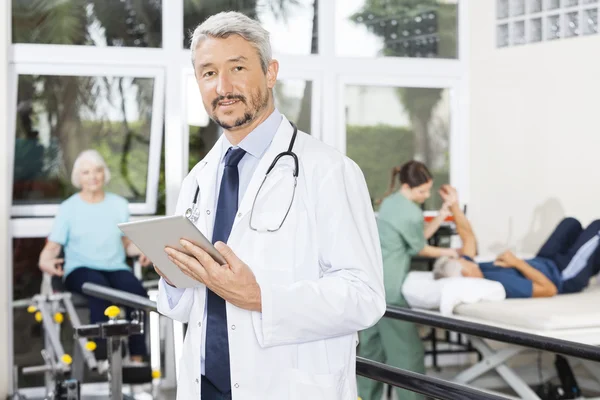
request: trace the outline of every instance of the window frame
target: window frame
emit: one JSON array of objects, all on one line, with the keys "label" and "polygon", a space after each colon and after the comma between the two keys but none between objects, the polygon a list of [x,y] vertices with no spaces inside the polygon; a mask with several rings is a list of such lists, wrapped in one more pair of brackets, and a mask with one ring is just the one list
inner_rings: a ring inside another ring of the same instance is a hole
[{"label": "window frame", "polygon": [[[105,66],[95,66],[79,64],[63,65],[51,63],[47,64],[22,63],[15,65],[11,72],[12,80],[12,100],[9,107],[9,115],[13,117],[12,127],[13,149],[12,166],[14,170],[14,141],[16,137],[16,112],[19,75],[65,76],[96,77],[114,77],[153,78],[153,84],[152,115],[150,129],[150,145],[146,185],[145,202],[129,202],[129,210],[132,215],[149,214],[154,214],[157,206],[157,194],[160,169],[163,123],[164,85],[164,73],[162,69],[158,68],[109,67]],[[12,204],[12,187],[11,191],[11,217],[47,217],[57,215],[60,204],[38,204],[18,205]]]},{"label": "window frame", "polygon": [[[464,151],[468,146],[468,138],[461,129],[461,117],[462,109],[459,102],[465,95],[462,90],[461,80],[453,77],[439,77],[433,78],[425,74],[421,76],[398,74],[399,75],[378,76],[342,75],[338,81],[337,92],[337,97],[344,100],[345,90],[348,86],[365,86],[427,88],[440,88],[449,90],[450,123],[449,142],[450,163],[449,168],[450,177],[449,181],[461,195],[461,202],[466,202],[468,191],[467,181],[463,178],[468,175],[468,153]],[[341,128],[342,133],[328,139],[336,142],[335,146],[345,154],[347,141],[345,102],[341,101],[337,104],[336,117],[337,123]],[[437,211],[428,210],[424,212],[426,216],[437,215]]]}]

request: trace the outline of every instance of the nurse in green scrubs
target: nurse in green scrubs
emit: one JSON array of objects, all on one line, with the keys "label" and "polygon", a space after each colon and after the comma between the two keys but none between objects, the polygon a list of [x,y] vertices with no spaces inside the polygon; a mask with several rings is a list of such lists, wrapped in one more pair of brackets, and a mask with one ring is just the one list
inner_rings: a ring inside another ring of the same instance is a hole
[{"label": "nurse in green scrubs", "polygon": [[[421,206],[430,196],[433,183],[432,175],[424,164],[417,161],[411,161],[398,168],[393,168],[390,188],[381,204],[377,219],[383,258],[384,280],[387,305],[408,306],[400,290],[409,271],[412,257],[416,255],[431,257],[439,257],[443,256],[458,257],[456,250],[452,249],[435,247],[427,245],[426,240],[433,235],[443,221],[449,214],[449,203],[445,202],[438,216],[425,227]],[[425,373],[424,360],[424,349],[416,327],[413,323],[396,320],[384,317],[374,326],[359,333],[360,340],[359,355],[365,358],[415,372]],[[383,384],[360,376],[358,382],[359,396],[364,400],[381,400],[383,392]],[[399,400],[422,400],[423,396],[406,390],[396,389]],[[398,180],[400,184],[400,190],[395,189]]]}]

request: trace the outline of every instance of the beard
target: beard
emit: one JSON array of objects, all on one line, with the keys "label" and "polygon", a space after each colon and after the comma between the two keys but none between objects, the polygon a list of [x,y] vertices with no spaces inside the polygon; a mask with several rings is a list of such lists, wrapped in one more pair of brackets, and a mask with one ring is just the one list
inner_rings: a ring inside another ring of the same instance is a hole
[{"label": "beard", "polygon": [[[269,96],[268,91],[262,92],[260,88],[257,88],[256,91],[252,92],[250,96],[250,104],[244,95],[235,95],[219,96],[212,101],[212,112],[211,119],[224,129],[229,130],[233,128],[240,127],[248,124],[255,120],[261,111],[267,107],[269,102]],[[246,107],[244,114],[232,123],[227,123],[221,120],[217,117],[215,112],[219,102],[228,100],[237,100],[243,103]]]}]

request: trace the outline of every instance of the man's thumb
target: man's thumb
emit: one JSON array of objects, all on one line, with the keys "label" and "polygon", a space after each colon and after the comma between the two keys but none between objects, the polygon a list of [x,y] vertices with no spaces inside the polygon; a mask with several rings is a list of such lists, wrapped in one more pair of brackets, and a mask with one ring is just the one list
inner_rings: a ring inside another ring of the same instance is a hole
[{"label": "man's thumb", "polygon": [[230,268],[234,269],[239,266],[241,262],[230,247],[223,242],[219,241],[219,242],[215,243],[215,247],[219,252],[225,259]]}]

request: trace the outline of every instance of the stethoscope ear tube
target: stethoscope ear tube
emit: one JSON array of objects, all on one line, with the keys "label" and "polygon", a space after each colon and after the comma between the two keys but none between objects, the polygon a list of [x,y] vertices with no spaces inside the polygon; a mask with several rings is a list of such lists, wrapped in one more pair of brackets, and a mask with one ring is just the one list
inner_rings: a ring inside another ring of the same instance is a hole
[{"label": "stethoscope ear tube", "polygon": [[299,169],[298,164],[298,160],[297,155],[293,152],[287,151],[281,153],[277,155],[268,169],[265,175],[265,176],[268,175],[275,166],[280,158],[286,156],[291,156],[294,160],[295,167],[294,168],[294,172],[293,174],[295,178],[297,178]]},{"label": "stethoscope ear tube", "polygon": [[[285,156],[291,156],[294,161],[294,178],[297,179],[299,172],[299,163],[297,155],[293,152],[293,148],[297,135],[297,128],[295,124],[290,121],[293,131],[292,137],[287,151],[280,153],[276,156],[266,172],[265,177],[270,173],[277,163],[279,159]],[[199,217],[198,206],[197,204],[198,200],[200,187],[199,189],[199,185],[196,189],[193,199],[192,207],[187,209],[185,213],[186,218],[195,223]]]}]

